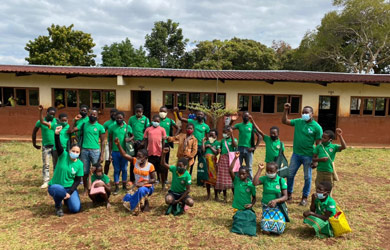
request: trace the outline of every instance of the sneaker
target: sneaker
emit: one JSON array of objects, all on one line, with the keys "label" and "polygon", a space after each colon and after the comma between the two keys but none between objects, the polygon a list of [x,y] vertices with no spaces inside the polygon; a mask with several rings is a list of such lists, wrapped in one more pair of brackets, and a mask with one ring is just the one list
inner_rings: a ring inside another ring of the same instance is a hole
[{"label": "sneaker", "polygon": [[128,202],[123,202],[123,206],[128,210],[131,211],[130,203]]},{"label": "sneaker", "polygon": [[65,216],[64,215],[62,208],[60,207],[61,208],[56,208],[56,215],[59,217]]},{"label": "sneaker", "polygon": [[293,194],[289,193],[288,194],[287,202],[291,202],[292,200],[292,195]]},{"label": "sneaker", "polygon": [[115,186],[115,191],[114,189],[113,195],[117,195],[119,192],[119,186],[117,183]]},{"label": "sneaker", "polygon": [[306,206],[307,204],[307,199],[305,198],[303,198],[299,204],[301,206]]},{"label": "sneaker", "polygon": [[42,189],[48,188],[48,184],[49,183],[45,182],[39,187]]}]

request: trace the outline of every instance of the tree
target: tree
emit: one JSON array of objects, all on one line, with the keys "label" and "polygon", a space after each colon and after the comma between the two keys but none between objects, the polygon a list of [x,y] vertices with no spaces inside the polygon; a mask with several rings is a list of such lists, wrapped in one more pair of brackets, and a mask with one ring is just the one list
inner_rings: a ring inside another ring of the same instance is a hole
[{"label": "tree", "polygon": [[314,35],[318,50],[317,55],[323,59],[329,59],[336,63],[345,67],[347,71],[357,73],[382,73],[388,71],[388,65],[390,65],[390,2],[383,0],[335,0],[334,5],[344,8],[340,11],[333,11],[326,14]]},{"label": "tree", "polygon": [[180,59],[184,54],[188,39],[184,39],[184,37],[182,33],[182,29],[178,27],[180,23],[173,22],[170,18],[165,22],[163,21],[155,22],[151,34],[147,34],[145,38],[145,47],[148,52],[148,56],[153,59],[159,62],[160,67],[167,68],[180,68]]},{"label": "tree", "polygon": [[127,38],[119,43],[114,43],[109,46],[105,45],[102,49],[103,49],[102,53],[102,66],[123,67],[158,67],[158,65],[155,61],[151,61],[146,55],[146,52],[141,45],[138,49],[134,48],[130,40]]},{"label": "tree", "polygon": [[212,103],[210,107],[208,107],[202,104],[198,103],[190,103],[187,107],[188,109],[197,110],[204,112],[207,116],[211,118],[212,125],[215,130],[217,127],[219,118],[220,118],[226,115],[232,115],[237,113],[239,109],[226,109],[223,104],[216,102]]},{"label": "tree", "polygon": [[95,65],[95,56],[92,49],[95,45],[91,36],[92,35],[81,31],[73,30],[73,24],[67,27],[52,24],[51,27],[47,28],[49,35],[47,36],[40,36],[32,41],[31,40],[27,43],[25,48],[29,53],[29,57],[24,58],[29,64],[46,65],[82,66],[88,66]]},{"label": "tree", "polygon": [[256,41],[248,39],[232,38],[231,40],[219,41],[221,40],[206,41],[202,41],[198,43],[193,51],[194,55],[194,68],[201,69],[213,69],[236,70],[260,70],[277,69],[277,63],[274,50]]}]

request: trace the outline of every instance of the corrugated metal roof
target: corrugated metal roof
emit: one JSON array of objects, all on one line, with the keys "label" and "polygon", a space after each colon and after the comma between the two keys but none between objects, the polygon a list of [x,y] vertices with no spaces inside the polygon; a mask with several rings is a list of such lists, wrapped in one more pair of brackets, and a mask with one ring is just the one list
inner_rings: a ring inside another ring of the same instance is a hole
[{"label": "corrugated metal roof", "polygon": [[323,83],[338,82],[351,82],[370,83],[374,84],[381,83],[390,83],[390,74],[360,74],[342,73],[320,72],[290,71],[280,71],[258,70],[245,71],[231,70],[198,70],[180,69],[146,68],[102,67],[87,67],[65,66],[51,66],[29,65],[0,65],[0,73],[33,74],[43,74],[58,75],[77,76],[114,77],[120,75],[126,77],[146,77],[169,78],[204,79],[237,80],[276,81],[309,82],[319,82]]}]

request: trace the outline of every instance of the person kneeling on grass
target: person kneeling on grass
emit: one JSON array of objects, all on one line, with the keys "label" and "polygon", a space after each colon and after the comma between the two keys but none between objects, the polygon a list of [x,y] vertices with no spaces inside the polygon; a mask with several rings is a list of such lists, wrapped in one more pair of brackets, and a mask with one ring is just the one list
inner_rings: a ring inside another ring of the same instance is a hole
[{"label": "person kneeling on grass", "polygon": [[237,177],[233,171],[234,166],[240,155],[240,152],[236,152],[235,157],[231,164],[229,168],[229,172],[234,185],[234,195],[232,207],[233,207],[235,211],[235,215],[233,217],[233,221],[232,232],[253,236],[255,236],[257,231],[256,216],[255,212],[252,209],[256,201],[256,189],[252,182],[250,178],[250,170],[246,167],[242,166],[241,165]]},{"label": "person kneeling on grass", "polygon": [[266,175],[261,177],[260,178],[261,171],[265,168],[263,164],[259,164],[259,168],[256,174],[253,182],[255,186],[258,185],[263,185],[263,189],[262,208],[263,210],[261,224],[261,230],[266,234],[272,233],[281,234],[284,232],[286,225],[286,219],[278,204],[286,201],[288,196],[287,195],[287,185],[285,180],[277,175],[278,165],[274,162],[269,162],[266,166]]},{"label": "person kneeling on grass", "polygon": [[95,205],[102,202],[106,203],[107,210],[109,208],[110,208],[109,198],[111,193],[110,181],[109,177],[105,174],[103,173],[103,169],[100,163],[96,164],[92,166],[90,174],[91,178],[89,178],[89,196],[93,203]]},{"label": "person kneeling on grass", "polygon": [[156,181],[155,169],[153,165],[147,161],[148,157],[148,153],[146,149],[139,149],[135,158],[127,154],[122,147],[118,138],[115,138],[115,143],[117,146],[121,155],[126,159],[134,164],[134,169],[133,171],[135,179],[135,184],[129,189],[132,190],[137,189],[133,194],[129,193],[124,196],[123,200],[123,204],[125,208],[137,215],[141,212],[146,212],[150,211],[148,197],[152,195],[154,191],[154,185],[153,185]]},{"label": "person kneeling on grass", "polygon": [[333,231],[328,219],[336,214],[336,203],[334,199],[330,195],[332,188],[332,184],[327,181],[323,181],[318,184],[316,188],[316,193],[312,195],[312,199],[311,203],[310,210],[303,213],[304,219],[304,223],[314,228],[317,237],[324,238],[329,237],[333,237]]},{"label": "person kneeling on grass", "polygon": [[64,150],[61,144],[60,139],[60,133],[62,129],[62,126],[58,126],[55,131],[55,146],[57,150],[58,154],[58,159],[54,173],[52,178],[48,184],[48,192],[53,198],[55,202],[56,214],[61,218],[64,214],[62,208],[62,200],[68,206],[70,213],[75,213],[79,212],[81,208],[81,204],[79,195],[77,189],[77,187],[80,183],[84,173],[82,161],[78,159],[80,152],[80,147],[77,145],[72,145],[70,148],[69,153]]},{"label": "person kneeling on grass", "polygon": [[178,215],[185,211],[190,207],[194,205],[193,199],[189,196],[190,190],[191,180],[191,176],[186,169],[188,166],[188,159],[184,158],[180,158],[175,166],[169,166],[166,162],[165,154],[169,153],[169,148],[163,148],[163,155],[161,158],[161,166],[169,170],[172,174],[172,183],[169,191],[165,198],[166,203],[169,207],[166,214],[169,214],[174,208],[174,215]]}]

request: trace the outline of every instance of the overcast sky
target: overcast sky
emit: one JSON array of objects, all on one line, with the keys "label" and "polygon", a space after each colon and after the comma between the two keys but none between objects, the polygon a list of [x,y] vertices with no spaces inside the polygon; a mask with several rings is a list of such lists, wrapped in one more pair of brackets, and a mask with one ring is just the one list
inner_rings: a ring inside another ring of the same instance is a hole
[{"label": "overcast sky", "polygon": [[97,56],[97,63],[101,63],[100,55],[102,46],[124,40],[127,36],[136,47],[143,45],[145,35],[151,32],[154,22],[169,19],[179,22],[185,36],[193,43],[197,41],[219,39],[223,40],[235,37],[253,39],[270,46],[273,40],[284,40],[296,48],[306,31],[311,30],[318,26],[324,14],[334,9],[332,5],[332,0],[225,0],[129,0],[63,0],[59,1],[39,0],[2,0],[0,7],[0,64],[27,64],[24,58],[29,55],[24,48],[27,42],[41,35],[47,35],[47,28],[52,24],[67,25],[74,24],[76,29],[92,34],[95,43],[94,52]]}]

